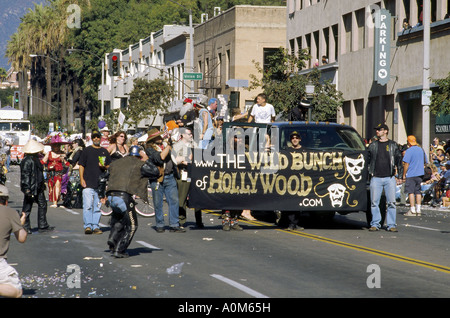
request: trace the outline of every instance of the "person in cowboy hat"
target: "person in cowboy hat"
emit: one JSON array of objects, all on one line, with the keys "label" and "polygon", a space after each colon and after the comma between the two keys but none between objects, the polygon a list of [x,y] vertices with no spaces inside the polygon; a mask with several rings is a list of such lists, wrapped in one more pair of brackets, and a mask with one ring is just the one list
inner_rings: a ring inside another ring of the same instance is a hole
[{"label": "person in cowboy hat", "polygon": [[109,137],[111,130],[106,126],[100,130],[101,135],[102,133],[100,144],[101,147],[108,149],[108,148],[110,144],[110,135]]},{"label": "person in cowboy hat", "polygon": [[160,178],[149,178],[150,186],[152,190],[152,194],[155,211],[156,226],[156,230],[159,234],[165,231],[164,227],[163,196],[165,195],[167,203],[169,207],[169,224],[171,232],[185,232],[185,229],[179,225],[179,204],[178,191],[176,179],[179,179],[177,165],[172,159],[171,153],[172,147],[170,138],[168,139],[169,143],[165,145],[161,136],[164,133],[153,127],[148,133],[145,150],[150,162],[157,166],[160,171]]},{"label": "person in cowboy hat", "polygon": [[47,216],[47,201],[44,194],[45,190],[44,167],[38,156],[44,151],[44,145],[34,140],[29,140],[23,149],[25,155],[20,164],[21,175],[21,190],[24,194],[24,197],[22,210],[26,216],[24,228],[31,235],[30,215],[33,203],[36,202],[38,206],[38,232],[45,232],[50,231],[55,228],[48,225],[46,214]]}]

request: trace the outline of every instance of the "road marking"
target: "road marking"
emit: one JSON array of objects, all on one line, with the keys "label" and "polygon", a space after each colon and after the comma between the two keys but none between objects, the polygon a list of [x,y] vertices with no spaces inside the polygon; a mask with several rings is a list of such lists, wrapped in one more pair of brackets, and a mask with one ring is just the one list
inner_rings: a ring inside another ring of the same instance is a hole
[{"label": "road marking", "polygon": [[162,250],[161,248],[157,247],[143,241],[135,241],[138,243],[148,248],[155,250]]},{"label": "road marking", "polygon": [[[446,273],[450,273],[450,267],[418,260],[387,252],[349,243],[344,242],[316,235],[298,231],[292,231],[281,229],[275,229],[278,231],[311,239],[343,247],[349,248],[360,251],[368,253],[375,255],[384,257],[403,262],[428,268]],[[265,222],[259,221],[242,221],[245,223],[249,223],[254,225],[267,226],[271,224]],[[208,211],[210,215],[211,214],[222,215],[220,214],[212,213]],[[272,225],[274,227],[276,226]]]},{"label": "road marking", "polygon": [[356,250],[368,253],[375,255],[384,257],[399,261],[405,262],[411,264],[421,266],[446,273],[450,273],[450,267],[448,267],[441,265],[410,258],[403,256],[383,251],[374,249],[367,247],[344,242],[312,234],[302,232],[282,230],[278,230],[280,231],[312,239],[331,244]]},{"label": "road marking", "polygon": [[422,229],[434,231],[440,231],[442,230],[431,228],[425,227],[412,225],[406,224],[403,226],[408,227],[412,227]]},{"label": "road marking", "polygon": [[[367,253],[392,259],[398,261],[420,266],[428,268],[450,274],[450,267],[445,266],[437,264],[430,263],[415,259],[391,253],[386,252],[363,246],[339,241],[317,235],[305,233],[305,232],[282,230],[284,229],[277,229],[277,231],[308,238],[322,242],[348,248]],[[263,226],[267,226],[271,224],[265,222],[259,221],[243,221],[244,223],[248,223]],[[220,216],[221,214],[208,210],[202,210],[210,214],[215,214]],[[276,225],[272,225],[274,227]]]},{"label": "road marking", "polygon": [[66,208],[64,208],[66,211],[72,214],[79,215],[79,213],[70,209]]},{"label": "road marking", "polygon": [[258,292],[239,283],[225,277],[221,275],[215,274],[213,274],[209,275],[236,288],[254,297],[259,298],[269,298],[269,297]]}]

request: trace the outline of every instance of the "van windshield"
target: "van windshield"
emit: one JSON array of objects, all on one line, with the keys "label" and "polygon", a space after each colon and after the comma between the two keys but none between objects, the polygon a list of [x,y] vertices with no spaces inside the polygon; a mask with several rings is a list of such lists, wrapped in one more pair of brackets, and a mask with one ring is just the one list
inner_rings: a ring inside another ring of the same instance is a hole
[{"label": "van windshield", "polygon": [[354,150],[362,151],[366,149],[364,142],[355,130],[346,127],[330,126],[298,126],[294,127],[281,127],[281,149],[284,149],[290,146],[290,134],[295,131],[297,131],[301,137],[301,144],[304,149],[315,150],[327,150],[331,149]]}]

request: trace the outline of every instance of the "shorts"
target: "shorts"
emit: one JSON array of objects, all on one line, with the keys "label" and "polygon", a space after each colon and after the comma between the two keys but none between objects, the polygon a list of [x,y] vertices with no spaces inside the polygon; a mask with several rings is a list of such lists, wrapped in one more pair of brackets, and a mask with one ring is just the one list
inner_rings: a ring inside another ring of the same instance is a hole
[{"label": "shorts", "polygon": [[8,264],[4,258],[0,258],[0,284],[9,284],[21,291],[22,287],[22,285],[21,285],[18,273],[13,267]]},{"label": "shorts", "polygon": [[417,176],[415,177],[407,177],[406,179],[404,192],[410,194],[421,194],[421,188],[422,178],[421,176]]}]

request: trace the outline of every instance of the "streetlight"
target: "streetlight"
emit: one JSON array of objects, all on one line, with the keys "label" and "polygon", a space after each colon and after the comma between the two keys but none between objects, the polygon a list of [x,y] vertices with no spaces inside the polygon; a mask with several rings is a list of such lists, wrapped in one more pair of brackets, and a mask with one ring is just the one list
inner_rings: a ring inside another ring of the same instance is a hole
[{"label": "streetlight", "polygon": [[58,68],[57,70],[58,74],[58,78],[57,80],[58,84],[57,99],[57,118],[59,125],[61,124],[60,111],[61,110],[60,107],[60,62],[57,60],[51,57],[46,55],[30,54],[29,56],[33,58],[34,57],[43,57],[48,58],[58,64]]},{"label": "streetlight", "polygon": [[[194,69],[194,51],[193,32],[192,12],[192,9],[187,8],[184,6],[180,4],[175,1],[171,0],[168,0],[171,2],[178,5],[183,8],[189,12],[189,26],[190,46],[190,62],[191,70],[193,73]],[[195,81],[191,80],[191,91],[194,92],[194,82]]]},{"label": "streetlight", "polygon": [[103,59],[101,57],[94,53],[90,51],[82,49],[76,49],[72,48],[66,50],[70,53],[69,54],[76,51],[85,52],[93,55],[102,61],[102,65],[101,84],[101,116],[105,115],[104,114],[104,71],[105,64]]}]

